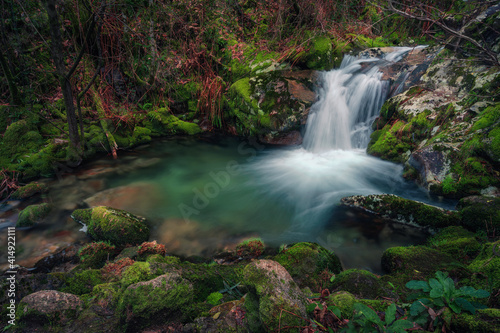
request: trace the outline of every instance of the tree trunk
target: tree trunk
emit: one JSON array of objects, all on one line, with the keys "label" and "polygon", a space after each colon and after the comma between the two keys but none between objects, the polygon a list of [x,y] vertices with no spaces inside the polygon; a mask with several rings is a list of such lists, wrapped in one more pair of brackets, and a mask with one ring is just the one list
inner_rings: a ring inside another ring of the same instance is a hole
[{"label": "tree trunk", "polygon": [[13,77],[12,73],[8,64],[2,52],[0,50],[0,65],[3,71],[8,83],[9,90],[11,95],[12,105],[16,106],[20,106],[22,105],[22,101],[20,97],[18,89]]},{"label": "tree trunk", "polygon": [[61,87],[65,104],[68,125],[69,139],[72,147],[78,149],[80,148],[80,140],[79,136],[72,89],[68,74],[67,75],[63,57],[63,50],[59,16],[56,9],[56,4],[55,0],[45,0],[49,22],[52,41],[52,56],[56,69],[56,71]]}]

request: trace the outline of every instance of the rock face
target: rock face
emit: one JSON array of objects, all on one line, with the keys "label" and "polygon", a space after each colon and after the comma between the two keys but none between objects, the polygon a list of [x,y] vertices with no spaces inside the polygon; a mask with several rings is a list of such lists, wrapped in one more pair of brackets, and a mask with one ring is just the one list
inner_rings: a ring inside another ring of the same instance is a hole
[{"label": "rock face", "polygon": [[149,236],[149,228],[145,223],[145,219],[134,215],[126,211],[104,206],[100,206],[89,209],[80,209],[73,212],[72,217],[77,221],[87,225],[87,233],[93,238],[98,241],[108,241],[117,246],[134,245],[140,244],[148,240]]},{"label": "rock face", "polygon": [[277,262],[270,260],[257,260],[247,265],[243,272],[245,283],[255,291],[249,294],[245,302],[245,306],[252,317],[248,318],[250,327],[250,331],[260,331],[262,324],[269,331],[275,331],[288,326],[302,326],[307,318],[305,306],[305,297],[300,290],[284,267]]},{"label": "rock face", "polygon": [[453,211],[449,211],[419,202],[402,198],[394,195],[386,194],[380,195],[356,196],[345,197],[340,200],[342,204],[348,206],[363,209],[400,223],[427,228],[440,228],[460,224],[460,213]]},{"label": "rock face", "polygon": [[235,124],[235,132],[241,135],[256,136],[263,142],[278,144],[300,144],[302,139],[300,135],[300,127],[305,124],[310,107],[315,100],[314,86],[319,74],[315,71],[276,71],[264,73],[254,77],[241,79],[233,84],[230,89],[231,98],[229,102],[231,116],[226,122]]},{"label": "rock face", "polygon": [[480,193],[484,188],[500,186],[496,168],[500,157],[499,144],[500,100],[497,92],[500,81],[500,70],[496,67],[487,67],[481,64],[455,58],[449,51],[443,49],[436,56],[419,81],[413,82],[414,86],[406,92],[398,94],[386,101],[377,120],[374,124],[374,132],[367,150],[369,154],[393,161],[405,164],[408,177],[417,179],[424,187],[438,194],[454,197],[461,197]]}]

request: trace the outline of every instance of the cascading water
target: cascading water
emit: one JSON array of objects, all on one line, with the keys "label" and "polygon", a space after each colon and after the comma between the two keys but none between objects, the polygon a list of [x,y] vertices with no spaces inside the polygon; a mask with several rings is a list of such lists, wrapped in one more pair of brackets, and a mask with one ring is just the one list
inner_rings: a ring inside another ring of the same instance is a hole
[{"label": "cascading water", "polygon": [[[274,200],[281,200],[286,206],[295,208],[293,220],[287,235],[281,235],[288,240],[295,235],[298,241],[306,232],[309,236],[315,229],[319,235],[325,224],[331,219],[340,199],[345,196],[359,194],[363,195],[382,193],[407,194],[409,188],[401,176],[402,166],[375,158],[367,155],[365,151],[371,134],[371,125],[379,113],[388,91],[388,83],[381,80],[382,74],[379,69],[382,64],[398,61],[413,48],[399,48],[382,58],[357,58],[350,56],[345,57],[340,68],[323,74],[323,86],[319,93],[319,99],[312,107],[307,124],[302,147],[285,150],[276,150],[265,152],[248,169],[256,174],[263,196],[272,196]],[[423,197],[420,192],[416,197]]]}]

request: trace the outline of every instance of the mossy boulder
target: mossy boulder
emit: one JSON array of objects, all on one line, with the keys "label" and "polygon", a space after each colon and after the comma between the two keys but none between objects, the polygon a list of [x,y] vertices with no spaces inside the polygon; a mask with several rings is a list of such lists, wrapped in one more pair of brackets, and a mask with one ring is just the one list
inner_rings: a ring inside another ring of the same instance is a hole
[{"label": "mossy boulder", "polygon": [[495,309],[491,308],[487,309],[478,310],[475,314],[463,313],[456,316],[451,322],[451,327],[450,327],[453,332],[462,333],[476,332],[485,333],[500,333],[500,309]]},{"label": "mossy boulder", "polygon": [[274,331],[287,326],[292,327],[305,326],[306,311],[305,307],[306,299],[286,269],[277,262],[270,260],[256,260],[245,267],[243,272],[244,282],[251,290],[245,301],[250,329],[250,331],[262,331],[264,326],[269,331]]},{"label": "mossy boulder", "polygon": [[299,130],[305,124],[310,107],[315,100],[316,96],[312,89],[314,83],[317,79],[317,73],[313,71],[287,71],[274,71],[260,74],[254,77],[240,79],[233,84],[229,90],[228,106],[230,111],[226,116],[226,123],[231,124],[239,135],[250,136],[256,136],[262,141],[267,143],[300,144],[302,140]]},{"label": "mossy boulder", "polygon": [[48,187],[44,183],[33,182],[26,185],[22,186],[17,189],[11,194],[11,198],[14,199],[25,199],[39,193],[44,193],[48,191]]},{"label": "mossy boulder", "polygon": [[239,243],[236,247],[236,255],[240,257],[247,258],[253,258],[258,257],[264,252],[265,248],[264,242],[259,238],[250,238]]},{"label": "mossy boulder", "polygon": [[147,280],[153,277],[153,273],[151,269],[150,263],[144,262],[136,262],[129,266],[123,271],[121,281],[120,279],[121,284],[126,286],[143,281]]},{"label": "mossy boulder", "polygon": [[498,292],[500,289],[500,241],[495,241],[497,242],[484,244],[479,255],[476,257],[468,267],[469,270],[474,273],[471,277],[471,282],[478,288],[484,289],[490,292],[491,294],[488,304],[493,307],[498,307],[500,304],[500,296]]},{"label": "mossy boulder", "polygon": [[391,274],[400,273],[406,273],[408,281],[414,279],[425,279],[439,270],[449,270],[449,268],[457,268],[457,263],[453,256],[444,253],[434,249],[424,246],[410,246],[408,247],[393,247],[384,251],[381,261],[382,267],[386,272]]},{"label": "mossy boulder", "polygon": [[425,204],[420,202],[402,198],[391,194],[381,194],[383,195],[354,196],[342,198],[341,203],[347,206],[363,209],[377,214],[383,217],[391,219],[401,223],[416,226],[435,229],[436,228],[441,228],[460,224],[460,215],[458,212],[445,210],[441,208]]},{"label": "mossy boulder", "polygon": [[65,292],[77,295],[83,295],[91,293],[94,287],[95,286],[103,283],[104,279],[100,270],[96,269],[87,269],[83,270],[75,270],[70,273],[66,278],[66,285],[61,290]]},{"label": "mossy boulder", "polygon": [[382,297],[390,297],[391,291],[388,285],[377,276],[369,271],[357,269],[349,269],[338,274],[335,278],[331,287],[334,290],[345,291],[357,296],[359,298],[374,299]]},{"label": "mossy boulder", "polygon": [[194,299],[195,292],[192,285],[177,273],[167,273],[150,280],[136,283],[127,287],[120,299],[118,303],[118,309],[122,316],[122,321],[125,322],[128,328],[134,327],[137,328],[147,324],[149,325],[160,318],[162,323],[169,319],[179,319],[179,313],[188,312],[191,305]]},{"label": "mossy boulder", "polygon": [[[149,236],[149,229],[145,222],[145,219],[132,214],[126,211],[104,206],[92,208],[90,220],[87,225],[87,233],[94,239],[98,241],[107,241],[114,245],[119,246],[133,245],[140,244],[148,240]],[[85,220],[88,218],[88,211],[76,211],[76,217],[74,212],[72,217]]]},{"label": "mossy boulder", "polygon": [[88,209],[75,209],[71,215],[72,218],[76,221],[83,224],[89,224],[91,220],[92,216],[92,208],[88,208]]},{"label": "mossy boulder", "polygon": [[117,250],[115,246],[107,242],[92,242],[85,245],[79,250],[78,254],[83,267],[94,268],[101,268],[108,260],[112,260],[116,254]]},{"label": "mossy boulder", "polygon": [[473,233],[459,226],[451,226],[443,229],[428,239],[427,243],[429,247],[434,248],[440,251],[456,258],[462,262],[467,263],[471,261],[479,252],[481,248],[481,244],[476,238]]},{"label": "mossy boulder", "polygon": [[326,301],[327,306],[334,306],[338,307],[341,311],[341,313],[344,318],[348,318],[352,315],[354,303],[357,301],[354,295],[347,291],[338,291],[329,295]]},{"label": "mossy boulder", "polygon": [[82,310],[84,303],[78,296],[72,294],[51,290],[43,290],[31,294],[23,298],[20,303],[17,311],[17,315],[19,322],[27,323],[34,322],[48,324],[50,321],[51,325],[66,323],[71,321],[78,316],[78,313]]},{"label": "mossy boulder", "polygon": [[473,231],[483,230],[487,231],[489,230],[500,229],[500,198],[496,197],[476,196],[472,196],[461,199],[458,205],[458,208],[461,214],[462,220],[462,225],[466,228]]},{"label": "mossy boulder", "polygon": [[31,227],[43,221],[49,214],[52,208],[50,204],[46,203],[41,204],[28,206],[20,212],[16,225],[16,227]]},{"label": "mossy boulder", "polygon": [[339,274],[342,270],[342,265],[339,258],[332,252],[315,243],[301,242],[288,247],[283,248],[281,252],[273,258],[274,260],[281,264],[290,274],[300,288],[308,287],[312,290],[318,292],[327,287],[330,282],[330,277],[334,274]]},{"label": "mossy boulder", "polygon": [[334,50],[332,40],[327,36],[319,36],[312,39],[310,49],[305,55],[306,61],[306,67],[310,69],[321,70],[329,70],[333,68],[334,62]]},{"label": "mossy boulder", "polygon": [[[144,124],[145,128],[151,130],[149,135],[154,136],[166,135],[181,134],[194,135],[200,133],[202,130],[197,124],[183,121],[179,119],[175,116],[170,113],[168,109],[164,108],[157,109],[159,110],[148,112],[146,120]],[[142,129],[133,134],[137,134],[137,139],[140,138],[140,135],[144,136],[147,133]]]}]

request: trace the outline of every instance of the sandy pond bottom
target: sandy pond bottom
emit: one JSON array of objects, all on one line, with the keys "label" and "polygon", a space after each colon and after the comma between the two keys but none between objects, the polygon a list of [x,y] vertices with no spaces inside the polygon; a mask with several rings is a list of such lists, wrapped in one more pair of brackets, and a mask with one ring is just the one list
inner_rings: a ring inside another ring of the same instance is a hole
[{"label": "sandy pond bottom", "polygon": [[[268,246],[304,241],[316,242],[338,254],[346,268],[364,268],[380,274],[380,259],[384,250],[389,247],[422,243],[426,235],[415,229],[375,218],[369,214],[338,206],[341,197],[357,194],[392,193],[408,198],[426,202],[452,209],[453,203],[435,201],[413,184],[402,180],[402,167],[367,156],[363,151],[332,151],[314,155],[298,147],[276,148],[231,138],[204,137],[196,139],[183,137],[164,139],[128,152],[119,151],[119,159],[102,158],[80,168],[58,180],[53,181],[47,198],[56,208],[48,219],[31,230],[17,230],[17,264],[29,267],[42,257],[76,241],[88,241],[79,224],[73,221],[69,216],[73,209],[87,206],[107,205],[147,217],[150,225],[151,238],[165,244],[169,253],[185,256],[196,255],[210,256],[220,250],[233,248],[241,239],[260,236]],[[14,225],[17,215],[4,204],[1,226]],[[6,248],[6,232],[0,238],[2,248]],[[0,262],[4,265],[7,257],[2,252]]]}]

